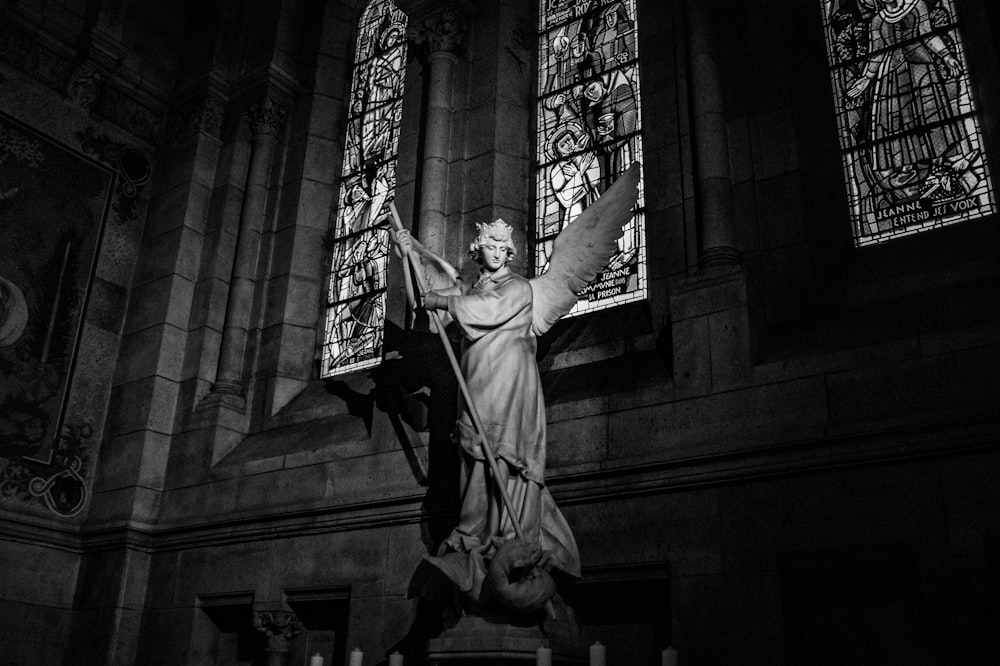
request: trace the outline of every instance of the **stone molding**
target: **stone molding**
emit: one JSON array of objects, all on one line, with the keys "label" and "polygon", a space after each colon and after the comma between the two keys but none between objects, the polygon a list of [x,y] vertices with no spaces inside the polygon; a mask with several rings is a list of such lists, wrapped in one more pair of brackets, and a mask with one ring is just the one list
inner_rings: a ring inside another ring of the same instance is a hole
[{"label": "stone molding", "polygon": [[417,22],[410,28],[409,37],[414,43],[426,46],[431,53],[442,51],[455,53],[464,47],[464,39],[467,28],[466,24],[459,13],[454,7],[450,6],[442,9],[438,12]]},{"label": "stone molding", "polygon": [[54,90],[64,92],[65,74],[71,63],[71,56],[66,53],[60,53],[45,45],[23,30],[16,28],[13,23],[0,22],[0,43],[3,47],[0,51],[0,59]]},{"label": "stone molding", "polygon": [[119,88],[111,84],[103,86],[101,94],[96,101],[94,109],[98,115],[130,132],[141,139],[152,144],[156,144],[162,135],[163,123],[163,117],[135,99]]},{"label": "stone molding", "polygon": [[85,62],[75,67],[71,55],[43,42],[10,23],[0,22],[0,59],[47,87],[60,93],[88,113],[102,118],[152,145],[157,144],[163,129],[163,119],[152,100],[140,102],[134,94],[122,89],[108,73],[92,61]]},{"label": "stone molding", "polygon": [[[784,443],[761,450],[744,449],[685,459],[626,463],[612,469],[583,471],[546,480],[560,505],[579,505],[663,493],[775,478],[775,474],[790,476],[813,474],[819,469],[880,467],[913,460],[958,457],[995,449],[1000,425],[972,417],[929,429],[924,425],[905,427],[894,433],[852,433]],[[139,528],[132,524],[98,523],[82,528],[45,516],[14,516],[10,512],[0,515],[0,532],[16,541],[76,554],[91,554],[125,548],[148,554],[203,548],[223,547],[278,538],[308,537],[366,529],[381,529],[442,519],[457,519],[457,515],[445,510],[429,512],[423,505],[425,494],[420,494],[268,515],[223,517],[212,523],[175,523]]]},{"label": "stone molding", "polygon": [[249,125],[255,136],[260,134],[276,136],[287,114],[285,107],[272,97],[265,97],[247,106],[243,113],[243,118]]},{"label": "stone molding", "polygon": [[223,100],[209,93],[184,108],[176,110],[170,119],[166,138],[168,142],[177,142],[187,140],[200,135],[206,135],[217,139],[221,138],[222,134],[225,112],[225,104]]}]

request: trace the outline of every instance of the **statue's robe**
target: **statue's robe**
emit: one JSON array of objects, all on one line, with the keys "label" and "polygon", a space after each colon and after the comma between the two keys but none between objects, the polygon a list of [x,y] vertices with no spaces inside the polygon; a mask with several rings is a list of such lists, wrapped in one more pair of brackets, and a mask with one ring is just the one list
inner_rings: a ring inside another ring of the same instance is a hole
[{"label": "statue's robe", "polygon": [[[540,544],[552,565],[570,575],[580,576],[579,552],[570,529],[545,486],[546,428],[545,408],[536,358],[537,341],[532,332],[532,290],[528,280],[504,268],[490,276],[485,270],[475,285],[448,297],[448,311],[467,339],[462,356],[462,371],[490,443],[500,465],[510,470],[507,487],[527,539]],[[460,522],[444,544],[442,557],[428,558],[462,588],[478,585],[482,567],[481,557],[489,557],[500,542],[514,537],[514,531],[488,471],[479,439],[467,409],[463,406],[456,434],[463,451],[462,504]]]}]

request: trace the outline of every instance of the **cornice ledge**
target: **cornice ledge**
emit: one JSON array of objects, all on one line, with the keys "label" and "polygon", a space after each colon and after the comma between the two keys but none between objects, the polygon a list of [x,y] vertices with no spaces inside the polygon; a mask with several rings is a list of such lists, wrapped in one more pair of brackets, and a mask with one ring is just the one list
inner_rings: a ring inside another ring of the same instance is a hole
[{"label": "cornice ledge", "polygon": [[79,553],[81,549],[80,528],[76,525],[55,524],[42,518],[34,519],[8,515],[5,511],[5,515],[0,515],[0,541],[14,541],[27,544],[54,548],[75,553]]}]

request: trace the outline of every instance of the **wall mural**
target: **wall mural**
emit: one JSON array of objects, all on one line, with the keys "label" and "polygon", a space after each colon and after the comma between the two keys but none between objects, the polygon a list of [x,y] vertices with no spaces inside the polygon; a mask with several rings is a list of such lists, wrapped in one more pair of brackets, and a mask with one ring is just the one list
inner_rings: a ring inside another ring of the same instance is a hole
[{"label": "wall mural", "polygon": [[330,376],[377,365],[381,360],[386,293],[385,288],[389,240],[386,216],[396,188],[396,162],[406,56],[406,16],[389,0],[372,0],[361,17],[355,61],[337,215],[332,242],[332,262],[327,303],[326,334],[322,357],[322,376]]},{"label": "wall mural", "polygon": [[855,242],[862,246],[990,214],[995,207],[962,41],[958,31],[954,0],[823,0],[825,27]]},{"label": "wall mural", "polygon": [[77,514],[87,502],[88,486],[85,477],[92,452],[95,424],[67,411],[80,349],[86,311],[107,221],[117,225],[133,224],[137,218],[136,197],[150,173],[146,158],[88,130],[76,136],[82,149],[98,158],[100,162],[40,134],[6,116],[0,115],[0,500],[35,503],[63,517]]},{"label": "wall mural", "polygon": [[[635,0],[546,0],[540,3],[539,30],[539,79],[536,140],[537,154],[536,186],[535,273],[540,274],[546,269],[553,239],[635,161],[642,163],[641,110]],[[571,314],[587,312],[646,297],[646,276],[643,210],[643,184],[640,178],[640,192],[636,210],[607,269],[581,293],[581,299]]]}]

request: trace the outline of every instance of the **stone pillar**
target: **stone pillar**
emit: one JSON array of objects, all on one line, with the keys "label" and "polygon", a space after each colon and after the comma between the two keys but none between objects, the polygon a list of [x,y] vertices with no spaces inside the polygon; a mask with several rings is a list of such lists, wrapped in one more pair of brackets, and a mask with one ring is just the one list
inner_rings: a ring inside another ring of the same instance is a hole
[{"label": "stone pillar", "polygon": [[275,610],[273,611],[259,611],[254,613],[254,627],[267,636],[267,645],[265,649],[267,666],[286,666],[288,662],[289,642],[302,632],[302,625],[291,611]]},{"label": "stone pillar", "polygon": [[687,29],[696,195],[700,244],[697,273],[677,281],[671,288],[670,305],[672,324],[675,396],[679,399],[733,390],[751,382],[760,333],[761,316],[755,290],[737,248],[729,148],[714,10],[718,5],[717,0],[686,0]]},{"label": "stone pillar", "polygon": [[428,48],[428,73],[427,108],[421,182],[420,186],[419,239],[426,247],[441,255],[445,254],[449,151],[451,140],[453,76],[458,59],[455,52],[459,47],[466,28],[458,13],[453,8],[447,8],[421,21],[410,33],[413,41]]},{"label": "stone pillar", "polygon": [[728,138],[713,10],[714,0],[688,0],[685,4],[687,15],[687,30],[690,70],[690,92],[692,103],[693,141],[698,218],[701,242],[699,260],[700,269],[740,264],[740,254],[736,247],[734,225]]},{"label": "stone pillar", "polygon": [[235,259],[230,284],[217,375],[211,391],[222,394],[242,395],[243,365],[250,320],[255,280],[267,203],[269,177],[278,130],[286,114],[286,110],[272,98],[267,97],[251,105],[244,111],[243,118],[251,126],[252,138],[250,163],[240,220]]}]

